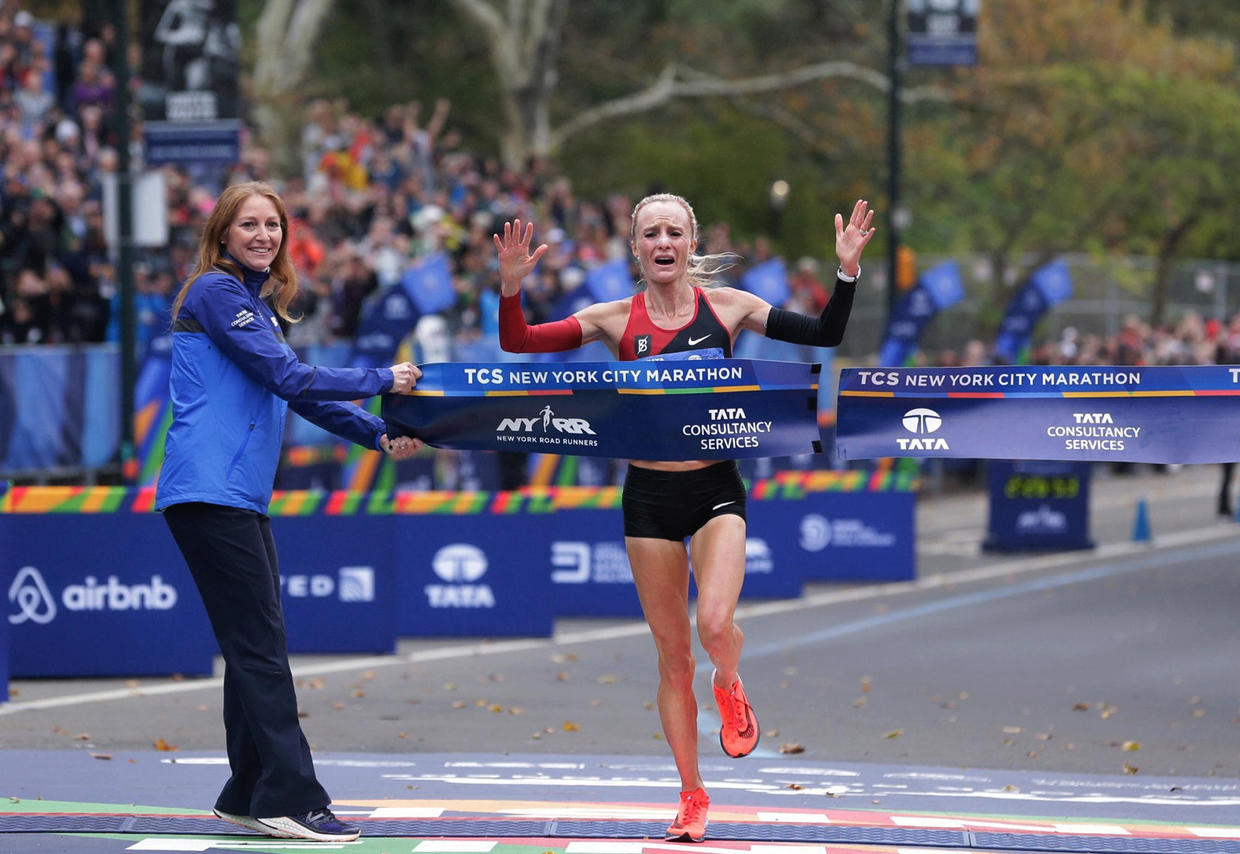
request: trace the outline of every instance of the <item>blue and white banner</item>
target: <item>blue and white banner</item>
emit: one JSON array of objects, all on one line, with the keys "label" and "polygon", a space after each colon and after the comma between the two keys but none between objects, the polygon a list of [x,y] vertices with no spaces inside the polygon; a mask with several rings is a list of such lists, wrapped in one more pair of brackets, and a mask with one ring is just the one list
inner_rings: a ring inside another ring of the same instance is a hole
[{"label": "blue and white banner", "polygon": [[958,266],[952,261],[947,261],[923,273],[916,283],[897,303],[892,310],[879,358],[880,365],[902,366],[916,351],[925,328],[938,313],[962,299],[964,294],[963,285]]},{"label": "blue and white banner", "polygon": [[622,257],[597,265],[587,271],[584,286],[597,302],[602,302],[618,300],[634,295],[634,284],[627,257]]},{"label": "blue and white banner", "polygon": [[885,368],[844,369],[840,376],[836,446],[842,458],[917,457],[1089,461],[1120,461],[1187,464],[1240,461],[1240,366],[1151,367],[1077,366],[1029,366],[978,368]]},{"label": "blue and white banner", "polygon": [[750,268],[743,273],[739,282],[740,288],[760,297],[773,306],[782,307],[790,297],[790,290],[785,263],[782,258],[774,258]]},{"label": "blue and white banner", "polygon": [[650,460],[685,460],[791,456],[821,450],[816,414],[820,364],[723,359],[683,361],[587,362],[554,365],[437,363],[422,365],[423,376],[409,394],[383,396],[382,414],[390,435],[414,434],[433,446],[460,449],[507,450]]},{"label": "blue and white banner", "polygon": [[1061,261],[1055,261],[1041,267],[1032,273],[1025,285],[1014,295],[1005,312],[994,347],[995,356],[1004,364],[1026,363],[1034,327],[1049,308],[1072,297],[1073,287],[1067,266]]},{"label": "blue and white banner", "polygon": [[395,282],[364,302],[349,364],[354,367],[377,367],[391,365],[402,340],[412,331],[421,315],[406,285]]},{"label": "blue and white banner", "polygon": [[439,252],[420,260],[408,268],[401,277],[401,284],[421,314],[433,314],[443,311],[455,303],[456,296],[446,254]]}]

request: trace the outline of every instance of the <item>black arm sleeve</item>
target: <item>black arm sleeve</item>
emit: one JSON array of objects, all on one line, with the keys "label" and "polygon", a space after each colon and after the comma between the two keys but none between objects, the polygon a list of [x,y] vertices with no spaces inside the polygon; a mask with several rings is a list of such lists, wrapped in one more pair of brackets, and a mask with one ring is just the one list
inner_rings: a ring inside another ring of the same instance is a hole
[{"label": "black arm sleeve", "polygon": [[856,283],[837,280],[833,294],[819,316],[815,318],[773,306],[767,318],[765,337],[797,344],[832,347],[838,345],[842,340],[854,299]]}]

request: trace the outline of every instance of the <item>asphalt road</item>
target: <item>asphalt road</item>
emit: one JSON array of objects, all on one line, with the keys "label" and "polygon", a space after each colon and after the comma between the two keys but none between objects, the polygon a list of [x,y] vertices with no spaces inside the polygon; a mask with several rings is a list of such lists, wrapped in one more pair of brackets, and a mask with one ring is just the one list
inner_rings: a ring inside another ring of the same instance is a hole
[{"label": "asphalt road", "polygon": [[[741,671],[764,732],[760,752],[792,761],[844,761],[1074,773],[1240,777],[1240,524],[1214,516],[1217,467],[1201,466],[1161,473],[1142,467],[1129,477],[1096,470],[1090,503],[1094,550],[1035,555],[990,555],[979,549],[986,530],[987,500],[978,488],[923,493],[918,502],[918,580],[889,585],[811,585],[800,600],[743,605],[738,620],[747,636]],[[403,641],[396,655],[377,657],[299,657],[294,661],[306,733],[316,750],[390,754],[431,753],[664,755],[656,712],[653,646],[643,624],[628,620],[561,620],[554,638],[510,641]],[[16,680],[11,703],[0,707],[0,749],[148,750],[156,744],[185,751],[223,749],[219,681],[201,680]],[[699,659],[703,755],[718,756],[706,660]],[[1133,542],[1134,510],[1145,499],[1153,541]]]}]

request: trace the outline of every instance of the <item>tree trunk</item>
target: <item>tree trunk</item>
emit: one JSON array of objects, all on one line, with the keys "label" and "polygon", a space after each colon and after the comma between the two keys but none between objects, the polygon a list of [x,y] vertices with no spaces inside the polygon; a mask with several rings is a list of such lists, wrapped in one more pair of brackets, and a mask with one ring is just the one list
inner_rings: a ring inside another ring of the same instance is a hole
[{"label": "tree trunk", "polygon": [[1177,254],[1179,246],[1200,218],[1197,207],[1164,233],[1157,252],[1153,293],[1151,299],[1149,322],[1152,327],[1159,327],[1163,322],[1167,303],[1171,266]]},{"label": "tree trunk", "polygon": [[253,77],[253,117],[259,137],[269,149],[276,173],[300,172],[299,129],[304,106],[297,90],[311,64],[313,48],[325,19],[332,6],[332,0],[267,0],[257,24],[256,35],[259,46]]}]

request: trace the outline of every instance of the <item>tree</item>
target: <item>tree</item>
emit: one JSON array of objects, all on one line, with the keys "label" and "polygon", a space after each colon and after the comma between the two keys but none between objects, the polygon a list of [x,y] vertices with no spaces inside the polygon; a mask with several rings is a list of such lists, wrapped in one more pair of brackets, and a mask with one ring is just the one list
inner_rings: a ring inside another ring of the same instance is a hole
[{"label": "tree", "polygon": [[[501,153],[506,166],[520,167],[530,156],[551,157],[573,136],[599,123],[656,109],[678,99],[746,97],[774,92],[829,79],[850,79],[882,92],[888,92],[891,83],[884,74],[850,61],[821,61],[797,65],[784,70],[732,79],[696,70],[680,62],[669,62],[639,89],[581,109],[555,127],[551,122],[551,111],[559,80],[557,63],[568,7],[567,0],[453,0],[455,8],[485,34],[500,87],[505,127],[501,136]],[[942,96],[936,92],[910,91],[903,94],[907,101]]]},{"label": "tree", "polygon": [[332,5],[332,0],[267,0],[257,21],[255,33],[258,48],[255,54],[253,76],[253,118],[260,136],[270,148],[278,168],[288,172],[295,162],[296,131],[303,108],[297,92],[311,66],[321,27]]}]

